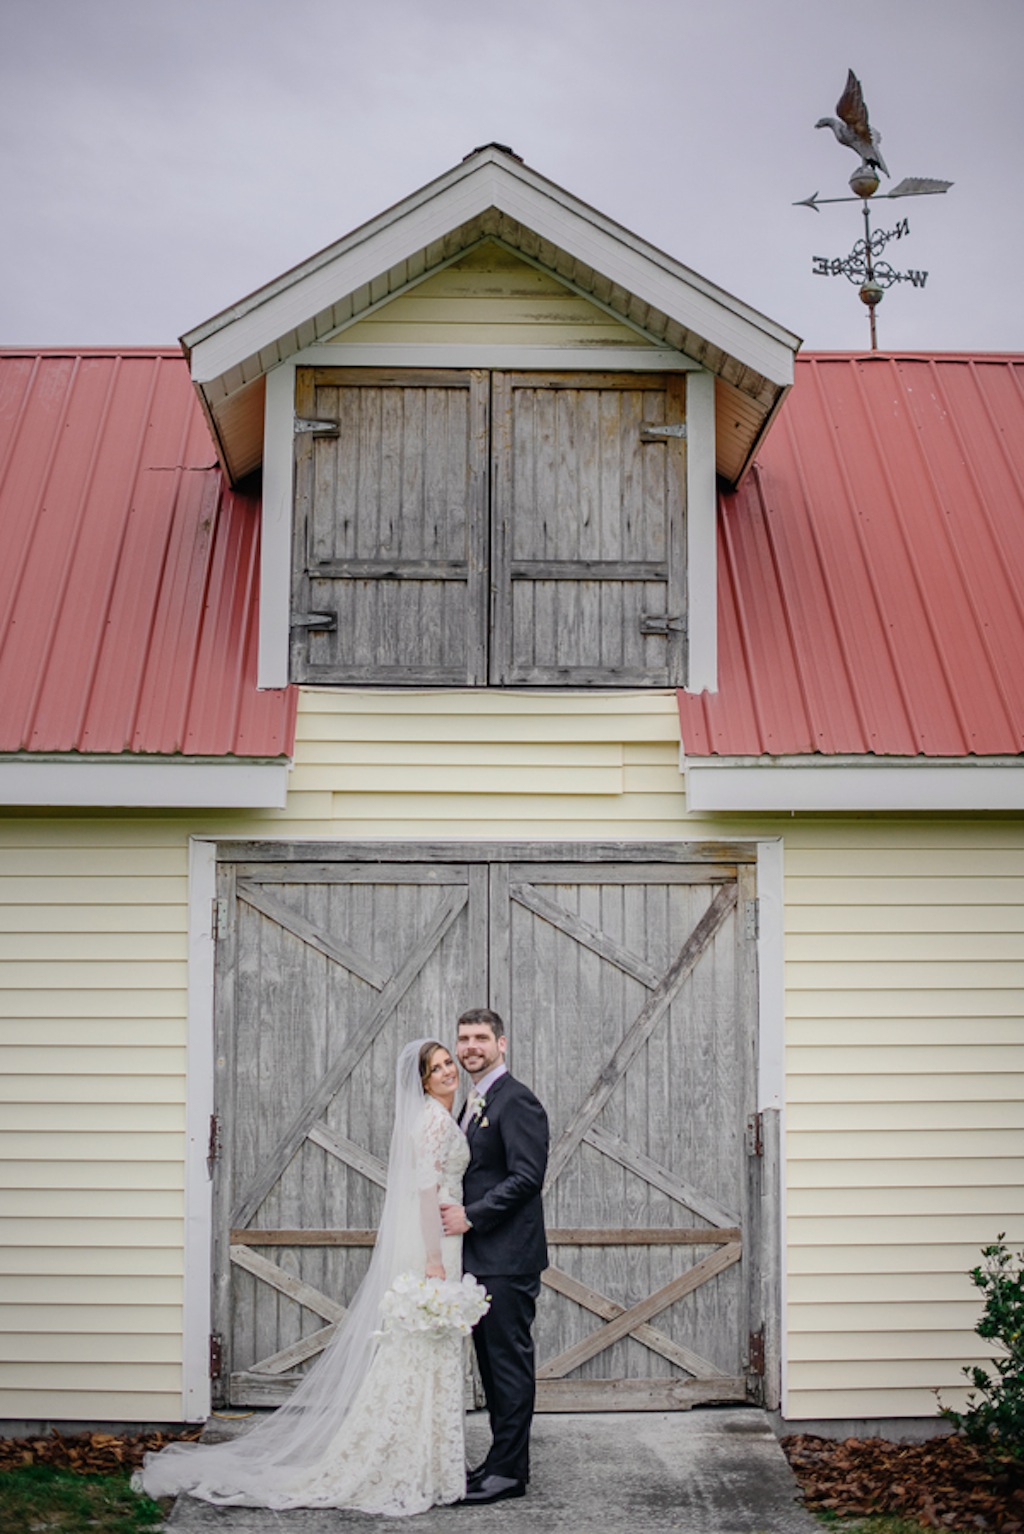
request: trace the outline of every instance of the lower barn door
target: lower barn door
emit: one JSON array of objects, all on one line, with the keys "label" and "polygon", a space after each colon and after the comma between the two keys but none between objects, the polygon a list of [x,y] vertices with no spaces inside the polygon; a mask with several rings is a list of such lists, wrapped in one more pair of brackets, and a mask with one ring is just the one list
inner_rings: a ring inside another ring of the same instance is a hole
[{"label": "lower barn door", "polygon": [[724,866],[507,864],[492,869],[491,923],[494,1005],[511,1020],[513,1069],[542,1095],[552,1120],[552,1148],[545,1204],[552,1256],[538,1311],[538,1407],[542,1410],[661,1410],[748,1398],[751,1264],[743,1262],[747,1196],[746,1123],[755,1105],[752,944],[745,939],[750,870]]},{"label": "lower barn door", "polygon": [[329,1340],[367,1266],[382,1203],[397,1054],[406,1041],[438,1031],[449,1040],[459,1011],[486,996],[486,867],[445,864],[327,863],[307,864],[222,865],[220,893],[227,929],[218,944],[216,1084],[220,1144],[215,1176],[214,1327],[220,1338],[219,1402],[256,1406],[281,1403]]},{"label": "lower barn door", "polygon": [[757,1263],[749,1251],[747,1121],[755,1106],[753,946],[744,916],[753,891],[749,864],[698,862],[512,862],[517,852],[491,849],[477,860],[396,862],[335,859],[293,864],[284,853],[257,863],[222,862],[219,893],[224,914],[217,954],[216,1098],[220,1143],[215,1169],[214,1327],[222,1342],[218,1402],[257,1407],[282,1402],[328,1342],[366,1268],[382,1204],[396,1054],[407,1040],[437,1032],[448,1042],[459,1011],[489,999],[509,1024],[511,1066],[545,1101],[553,1128],[546,1206],[552,1248],[537,1319],[539,1406],[542,1410],[664,1409],[745,1398]]}]

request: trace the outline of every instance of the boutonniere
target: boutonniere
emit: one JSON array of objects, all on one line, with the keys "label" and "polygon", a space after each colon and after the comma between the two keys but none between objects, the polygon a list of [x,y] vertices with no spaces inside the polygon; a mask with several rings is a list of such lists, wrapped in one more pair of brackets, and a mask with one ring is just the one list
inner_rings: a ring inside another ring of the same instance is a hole
[{"label": "boutonniere", "polygon": [[489,1121],[486,1116],[479,1119],[478,1127],[482,1128],[489,1127]]},{"label": "boutonniere", "polygon": [[486,1118],[482,1118],[487,1100],[483,1097],[478,1097],[473,1106],[472,1113],[473,1122],[478,1124],[482,1123],[486,1128],[487,1122]]}]

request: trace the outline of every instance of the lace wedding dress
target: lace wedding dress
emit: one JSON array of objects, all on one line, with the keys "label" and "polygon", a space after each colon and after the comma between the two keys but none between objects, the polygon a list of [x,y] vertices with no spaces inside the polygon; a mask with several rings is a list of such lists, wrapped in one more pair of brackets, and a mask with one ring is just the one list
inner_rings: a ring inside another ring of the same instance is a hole
[{"label": "lace wedding dress", "polygon": [[[274,1506],[343,1507],[374,1513],[397,1515],[419,1513],[433,1505],[454,1503],[465,1495],[463,1336],[453,1330],[439,1335],[393,1329],[384,1333],[363,1385],[321,1463],[305,1472]],[[462,1203],[462,1177],[470,1158],[467,1142],[448,1111],[432,1098],[427,1098],[417,1157],[420,1187],[441,1201]],[[441,1256],[448,1279],[461,1275],[461,1237],[441,1237]]]},{"label": "lace wedding dress", "polygon": [[419,1041],[404,1048],[398,1062],[395,1118],[384,1210],[370,1267],[333,1342],[284,1407],[239,1438],[223,1444],[174,1444],[147,1459],[132,1483],[155,1498],[185,1492],[213,1503],[274,1508],[332,1507],[403,1516],[460,1500],[465,1493],[463,1336],[457,1331],[428,1332],[381,1328],[385,1294],[401,1273],[424,1274],[428,1252],[440,1252],[448,1280],[461,1276],[461,1238],[441,1235],[439,1204],[462,1201],[462,1179],[469,1160],[468,1143],[449,1112],[419,1086]]}]

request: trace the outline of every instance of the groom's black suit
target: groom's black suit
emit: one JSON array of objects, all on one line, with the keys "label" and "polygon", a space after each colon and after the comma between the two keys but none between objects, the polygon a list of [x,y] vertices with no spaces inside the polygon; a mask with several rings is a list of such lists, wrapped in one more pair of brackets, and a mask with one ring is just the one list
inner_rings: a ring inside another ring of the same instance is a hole
[{"label": "groom's black suit", "polygon": [[547,1161],[549,1136],[547,1116],[536,1096],[506,1072],[487,1087],[484,1108],[465,1125],[471,1157],[464,1181],[464,1209],[471,1226],[463,1240],[463,1267],[485,1285],[493,1300],[489,1313],[475,1327],[474,1339],[491,1424],[492,1444],[484,1465],[488,1472],[526,1483],[529,1478],[529,1438],[535,1395],[535,1378],[532,1327],[541,1273],[548,1263],[541,1196]]}]

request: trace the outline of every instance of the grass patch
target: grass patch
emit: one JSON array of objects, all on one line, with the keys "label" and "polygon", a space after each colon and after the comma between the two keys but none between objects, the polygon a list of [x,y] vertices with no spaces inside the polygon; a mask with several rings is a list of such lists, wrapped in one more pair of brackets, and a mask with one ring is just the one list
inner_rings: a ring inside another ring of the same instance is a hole
[{"label": "grass patch", "polygon": [[0,1471],[0,1534],[142,1534],[163,1527],[164,1512],[159,1504],[134,1492],[125,1474],[85,1475],[53,1466],[36,1464]]},{"label": "grass patch", "polygon": [[922,1534],[922,1526],[921,1522],[887,1514],[870,1515],[857,1517],[842,1517],[828,1510],[815,1511],[815,1516],[822,1525],[836,1534]]}]

